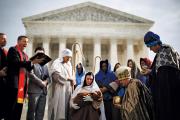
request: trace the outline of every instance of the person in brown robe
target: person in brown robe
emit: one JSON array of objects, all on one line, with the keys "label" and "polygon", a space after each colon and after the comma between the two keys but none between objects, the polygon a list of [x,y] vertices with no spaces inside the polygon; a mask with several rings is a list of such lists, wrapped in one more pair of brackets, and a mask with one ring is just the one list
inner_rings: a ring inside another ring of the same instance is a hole
[{"label": "person in brown robe", "polygon": [[125,66],[120,66],[116,71],[116,75],[118,79],[114,82],[110,83],[110,86],[113,88],[111,89],[115,91],[119,88],[117,87],[124,87],[125,89],[125,93],[123,97],[121,97],[121,100],[113,100],[115,107],[119,108],[121,112],[121,119],[124,120],[154,120],[154,114],[153,107],[152,96],[149,90],[140,80],[131,78],[131,75],[130,68]]},{"label": "person in brown robe", "polygon": [[94,76],[92,72],[89,72],[85,74],[84,82],[83,80],[81,83],[81,85],[77,86],[77,87],[74,92],[71,98],[70,103],[71,109],[70,120],[99,120],[100,118],[100,114],[104,114],[100,112],[100,106],[102,102],[102,94],[99,88],[94,79]]}]

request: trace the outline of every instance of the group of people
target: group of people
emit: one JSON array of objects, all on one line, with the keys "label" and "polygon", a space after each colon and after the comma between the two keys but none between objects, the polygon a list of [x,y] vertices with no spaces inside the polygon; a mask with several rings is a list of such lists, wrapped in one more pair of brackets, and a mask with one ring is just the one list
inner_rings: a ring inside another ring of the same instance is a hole
[{"label": "group of people", "polygon": [[[163,44],[159,36],[151,31],[145,34],[144,39],[145,45],[156,54],[153,63],[147,58],[140,58],[140,63],[141,71],[132,59],[128,59],[126,67],[118,63],[115,65],[113,70],[111,70],[111,65],[108,60],[100,60],[100,70],[95,74],[91,72],[86,72],[82,63],[78,63],[76,67],[76,74],[72,69],[71,61],[72,53],[68,48],[63,50],[60,57],[53,61],[52,65],[48,69],[47,65],[41,65],[45,58],[36,58],[30,61],[24,50],[28,43],[28,36],[19,36],[17,40],[17,45],[9,48],[9,50],[4,49],[7,38],[6,34],[0,32],[0,95],[2,96],[0,100],[0,119],[9,120],[20,120],[24,101],[28,96],[28,101],[27,120],[43,120],[45,109],[47,96],[48,94],[48,120],[167,120],[171,119],[176,120],[180,119],[178,110],[180,106],[179,102],[180,98],[178,91],[180,87],[180,56],[173,48],[168,45]],[[42,47],[37,47],[34,52],[37,53],[46,53]]]},{"label": "group of people", "polygon": [[7,41],[7,37],[4,33],[0,33],[0,44],[1,48],[0,57],[0,93],[2,97],[1,96],[0,107],[0,119],[5,118],[3,119],[12,120],[16,120],[20,119],[24,100],[27,90],[28,85],[27,82],[28,75],[32,69],[33,69],[35,64],[40,63],[44,60],[42,59],[35,59],[31,61],[28,60],[28,56],[23,51],[27,45],[29,39],[25,36],[19,36],[17,40],[17,44],[14,46],[9,48],[8,52],[4,49],[4,45],[5,47]]}]

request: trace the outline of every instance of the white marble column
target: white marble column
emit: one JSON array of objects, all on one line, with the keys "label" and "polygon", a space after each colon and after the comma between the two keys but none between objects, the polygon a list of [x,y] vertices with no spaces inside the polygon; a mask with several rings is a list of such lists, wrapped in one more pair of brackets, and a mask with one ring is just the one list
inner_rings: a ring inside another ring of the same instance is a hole
[{"label": "white marble column", "polygon": [[33,49],[33,36],[28,36],[29,39],[27,49],[26,47],[26,52],[29,58],[32,57]]},{"label": "white marble column", "polygon": [[50,38],[46,36],[47,37],[43,37],[43,47],[45,51],[45,55],[46,53],[49,57],[50,55],[49,49],[50,43],[49,45],[50,41]]},{"label": "white marble column", "polygon": [[117,51],[117,40],[114,38],[113,37],[110,41],[110,62],[112,67],[110,68],[113,69],[115,64],[118,62]]},{"label": "white marble column", "polygon": [[59,37],[59,57],[61,57],[62,50],[63,51],[66,47],[66,39],[68,38],[63,38]]},{"label": "white marble column", "polygon": [[134,53],[133,44],[133,40],[129,39],[127,41],[127,59],[126,57],[127,61],[129,59],[134,59]]},{"label": "white marble column", "polygon": [[[95,74],[99,71],[100,67],[99,69],[100,64],[101,52],[101,42],[100,38],[95,38],[94,41],[94,58],[93,56],[94,60],[93,69],[94,74]],[[95,60],[96,60],[96,61],[95,62]]]}]

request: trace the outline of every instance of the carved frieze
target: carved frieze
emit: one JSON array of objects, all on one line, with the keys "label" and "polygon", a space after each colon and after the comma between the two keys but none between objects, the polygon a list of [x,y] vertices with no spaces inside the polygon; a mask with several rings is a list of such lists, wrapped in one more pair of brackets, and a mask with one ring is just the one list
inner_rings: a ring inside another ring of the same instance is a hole
[{"label": "carved frieze", "polygon": [[129,22],[136,23],[140,23],[143,21],[139,21],[135,19],[129,18],[128,17],[117,14],[110,11],[107,11],[90,6],[84,6],[86,7],[77,8],[73,10],[63,11],[62,11],[58,13],[47,16],[41,17],[33,20],[36,21],[87,21],[104,22]]}]

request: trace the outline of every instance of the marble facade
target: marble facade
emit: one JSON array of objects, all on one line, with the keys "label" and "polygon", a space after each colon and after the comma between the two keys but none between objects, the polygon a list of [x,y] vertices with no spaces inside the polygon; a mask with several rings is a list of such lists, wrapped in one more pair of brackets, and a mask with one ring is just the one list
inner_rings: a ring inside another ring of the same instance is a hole
[{"label": "marble facade", "polygon": [[[61,56],[61,51],[65,48],[74,49],[76,54],[76,63],[81,62],[84,64],[85,68],[89,71],[97,72],[99,69],[99,64],[100,58],[109,60],[113,69],[115,63],[119,62],[122,64],[126,65],[127,59],[131,58],[139,62],[139,58],[148,56],[148,52],[147,48],[143,45],[143,37],[146,32],[151,28],[154,23],[153,21],[133,15],[114,9],[105,6],[90,2],[86,2],[75,5],[35,15],[23,18],[22,20],[25,28],[26,29],[26,33],[30,40],[27,50],[28,55],[32,57],[34,49],[38,46],[42,46],[45,48],[45,52],[54,59],[55,59]],[[76,44],[74,48],[72,47],[74,43]],[[82,49],[83,55],[81,53],[81,49]],[[84,54],[85,59],[82,58]],[[94,61],[97,57],[96,62]]]}]

